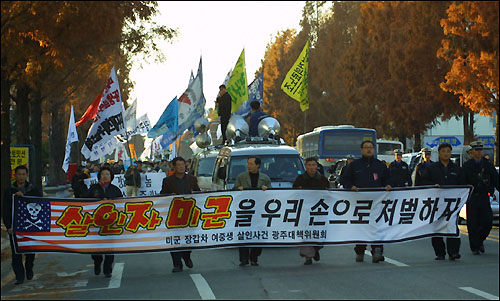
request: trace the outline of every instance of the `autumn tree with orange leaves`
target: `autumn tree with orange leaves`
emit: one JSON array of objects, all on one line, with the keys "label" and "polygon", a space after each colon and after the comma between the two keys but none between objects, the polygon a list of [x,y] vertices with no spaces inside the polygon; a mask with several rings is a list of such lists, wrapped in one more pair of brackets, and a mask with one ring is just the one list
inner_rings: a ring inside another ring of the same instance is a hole
[{"label": "autumn tree with orange leaves", "polygon": [[442,42],[442,47],[437,51],[437,56],[445,59],[452,64],[440,86],[445,91],[451,92],[459,96],[460,103],[474,111],[487,116],[496,116],[495,151],[495,164],[498,165],[499,155],[498,143],[499,139],[499,123],[498,118],[499,94],[499,1],[465,1],[451,4],[447,10],[447,17],[440,20],[445,36]]},{"label": "autumn tree with orange leaves", "polygon": [[[61,184],[64,176],[61,171],[70,105],[75,104],[75,117],[79,117],[94,98],[102,89],[112,66],[116,66],[124,103],[133,84],[128,79],[131,55],[143,54],[147,56],[160,54],[153,38],[171,39],[177,32],[150,22],[151,17],[156,15],[157,2],[128,1],[124,2],[67,2],[3,1],[1,5],[2,19],[1,27],[2,37],[1,71],[2,91],[1,97],[2,107],[2,166],[9,166],[10,126],[10,107],[12,99],[16,115],[16,125],[15,132],[31,132],[27,142],[34,144],[37,156],[41,154],[41,143],[42,129],[47,129],[50,142],[50,177],[53,185]],[[10,177],[4,175],[5,167],[2,171],[2,192],[8,184]],[[34,170],[41,170],[41,157],[35,159],[36,165]],[[82,141],[86,137],[86,131],[82,128],[78,130]],[[22,135],[15,135],[14,139],[19,141]],[[42,118],[44,111],[48,115]],[[42,119],[48,123],[42,125]],[[41,178],[38,172],[37,179]]]}]

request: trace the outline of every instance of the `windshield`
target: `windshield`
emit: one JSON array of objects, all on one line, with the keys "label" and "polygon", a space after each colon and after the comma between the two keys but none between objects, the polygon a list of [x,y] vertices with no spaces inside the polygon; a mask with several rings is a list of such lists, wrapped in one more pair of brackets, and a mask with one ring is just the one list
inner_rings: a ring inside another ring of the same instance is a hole
[{"label": "windshield", "polygon": [[[261,160],[261,165],[259,171],[269,176],[272,182],[294,182],[297,176],[304,172],[304,168],[299,155],[264,155],[259,157]],[[247,164],[248,156],[235,156],[230,159],[228,183],[233,183],[238,175],[244,172],[248,171]]]},{"label": "windshield", "polygon": [[205,158],[200,158],[198,166],[197,175],[195,176],[198,176],[211,177],[213,172],[215,162],[217,157],[209,157]]},{"label": "windshield", "polygon": [[340,131],[333,131],[325,132],[323,138],[323,149],[324,155],[332,155],[334,156],[352,154],[356,156],[361,156],[360,146],[363,141],[369,140],[375,142],[375,133],[370,131],[354,130],[349,131],[345,130]]},{"label": "windshield", "polygon": [[393,155],[393,151],[396,149],[402,149],[402,148],[401,144],[397,143],[379,142],[377,142],[378,150],[378,154],[381,155]]}]

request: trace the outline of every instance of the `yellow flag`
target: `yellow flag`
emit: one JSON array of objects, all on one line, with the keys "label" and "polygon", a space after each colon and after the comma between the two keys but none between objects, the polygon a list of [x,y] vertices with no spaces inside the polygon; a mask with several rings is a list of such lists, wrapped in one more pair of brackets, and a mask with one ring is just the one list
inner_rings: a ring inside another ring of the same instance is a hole
[{"label": "yellow flag", "polygon": [[309,41],[307,41],[303,49],[298,58],[292,67],[288,72],[280,88],[288,95],[294,99],[300,102],[300,107],[303,112],[309,108],[308,91],[308,61]]},{"label": "yellow flag", "polygon": [[237,62],[226,85],[227,91],[230,95],[232,99],[232,106],[231,113],[237,112],[241,104],[245,101],[249,99],[248,88],[246,76],[245,58],[244,49],[243,49]]}]

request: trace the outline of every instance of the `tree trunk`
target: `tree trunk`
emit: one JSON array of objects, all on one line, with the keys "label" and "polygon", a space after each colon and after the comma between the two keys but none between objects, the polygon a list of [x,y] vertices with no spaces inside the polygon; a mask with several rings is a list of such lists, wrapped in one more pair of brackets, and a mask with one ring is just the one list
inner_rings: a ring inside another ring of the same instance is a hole
[{"label": "tree trunk", "polygon": [[464,145],[467,145],[474,140],[474,112],[465,112],[463,116],[464,134]]},{"label": "tree trunk", "polygon": [[10,184],[11,169],[10,166],[10,145],[11,141],[10,132],[10,97],[9,92],[10,88],[10,84],[7,80],[4,73],[2,71],[1,76],[1,131],[1,143],[0,147],[1,151],[1,164],[2,168],[0,168],[1,186],[1,193],[2,199],[4,193]]},{"label": "tree trunk", "polygon": [[416,152],[420,151],[422,147],[420,146],[422,145],[421,138],[421,134],[419,133],[417,134],[415,134],[415,138],[414,151]]},{"label": "tree trunk", "polygon": [[30,172],[33,184],[41,190],[43,189],[42,184],[42,173],[43,169],[42,154],[42,101],[40,93],[37,91],[33,91],[32,98],[30,102],[30,126],[31,142],[34,146],[33,163]]},{"label": "tree trunk", "polygon": [[15,98],[16,106],[15,112],[16,116],[15,132],[17,144],[30,144],[29,125],[30,116],[29,107],[29,101],[28,97],[30,89],[26,84],[21,84],[16,87],[17,89],[17,94]]},{"label": "tree trunk", "polygon": [[495,133],[494,152],[494,162],[495,166],[499,166],[500,164],[500,157],[499,138],[499,122],[498,109],[496,112],[496,126]]},{"label": "tree trunk", "polygon": [[398,138],[401,143],[402,141],[403,145],[403,149],[401,151],[405,152],[406,148],[406,135],[403,133],[401,133]]},{"label": "tree trunk", "polygon": [[57,186],[66,183],[64,171],[62,169],[62,164],[64,159],[66,139],[64,136],[64,129],[63,125],[64,121],[63,106],[59,104],[63,101],[55,99],[52,104],[50,112],[51,116],[50,121],[50,133],[49,137],[50,145],[49,172],[49,180],[47,186]]}]

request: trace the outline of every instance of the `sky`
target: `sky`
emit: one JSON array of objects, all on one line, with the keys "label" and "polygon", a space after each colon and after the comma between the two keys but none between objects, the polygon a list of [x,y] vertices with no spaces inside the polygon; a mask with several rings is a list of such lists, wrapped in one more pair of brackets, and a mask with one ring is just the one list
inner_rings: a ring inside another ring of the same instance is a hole
[{"label": "sky", "polygon": [[298,31],[305,1],[254,1],[234,2],[158,1],[160,15],[153,19],[159,24],[178,29],[178,36],[171,41],[159,43],[166,57],[166,62],[143,64],[142,70],[135,64],[130,73],[131,78],[136,84],[130,96],[129,104],[137,98],[137,118],[147,112],[153,126],[168,104],[175,96],[180,97],[187,87],[191,71],[196,75],[201,54],[203,63],[203,88],[206,101],[206,110],[213,107],[219,88],[230,69],[234,67],[243,48],[245,49],[245,59],[248,85],[253,81],[255,72],[261,65],[267,44],[272,41],[279,31],[294,28]]}]

